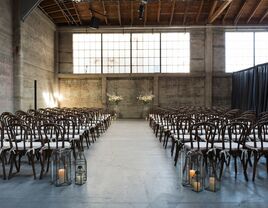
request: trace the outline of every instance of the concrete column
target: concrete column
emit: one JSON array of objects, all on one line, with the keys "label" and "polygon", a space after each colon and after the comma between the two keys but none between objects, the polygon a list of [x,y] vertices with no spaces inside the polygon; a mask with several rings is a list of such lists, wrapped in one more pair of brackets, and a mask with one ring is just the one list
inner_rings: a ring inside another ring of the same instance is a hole
[{"label": "concrete column", "polygon": [[206,29],[205,44],[205,98],[204,103],[206,107],[212,107],[212,80],[213,62],[213,30],[212,28],[208,28]]},{"label": "concrete column", "polygon": [[[59,34],[56,30],[54,33],[54,86],[55,92],[60,93],[59,82],[58,74],[59,72],[59,49],[58,44],[59,38]],[[60,107],[60,102],[58,99],[58,107]]]},{"label": "concrete column", "polygon": [[155,97],[154,98],[154,104],[153,102],[154,107],[158,107],[159,105],[159,85],[158,87],[159,78],[158,76],[154,76],[153,92],[153,93]]},{"label": "concrete column", "polygon": [[107,79],[104,75],[102,78],[102,104],[103,108],[106,108],[107,106]]},{"label": "concrete column", "polygon": [[22,69],[23,59],[23,55],[21,47],[21,31],[20,10],[20,2],[22,1],[14,0],[13,1],[13,29],[13,62],[14,72],[13,76],[14,82],[14,111],[20,110],[21,108],[22,103],[23,87],[22,77],[23,77]]}]

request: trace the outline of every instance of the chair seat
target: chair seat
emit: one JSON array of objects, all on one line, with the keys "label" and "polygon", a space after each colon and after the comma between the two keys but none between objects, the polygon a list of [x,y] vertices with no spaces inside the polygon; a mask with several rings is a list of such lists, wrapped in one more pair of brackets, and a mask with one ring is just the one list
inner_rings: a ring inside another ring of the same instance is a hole
[{"label": "chair seat", "polygon": [[184,138],[185,143],[186,142],[190,141],[190,135],[188,134],[183,135],[185,136],[181,135],[180,134],[179,138],[178,137],[177,133],[176,135],[175,133],[173,136],[175,139],[179,139],[181,140]]},{"label": "chair seat", "polygon": [[[246,142],[245,145],[247,148],[252,149],[254,148],[261,149],[261,142],[256,142],[256,147],[254,146],[254,142]],[[268,142],[263,142],[263,150],[268,150]]]},{"label": "chair seat", "polygon": [[[234,142],[233,143],[232,141],[230,146],[230,142],[225,142],[224,145],[225,149],[230,150],[228,149],[237,150],[239,146],[240,149],[242,149],[242,145],[238,143]],[[214,147],[219,149],[223,149],[223,144],[221,143],[214,143]]]},{"label": "chair seat", "polygon": [[[41,143],[39,142],[32,142],[32,148],[37,149],[41,148]],[[18,151],[19,150],[24,150],[24,143],[22,142],[17,142]],[[30,145],[31,147],[31,143],[29,142],[25,142],[25,148],[26,150],[31,148]],[[13,147],[17,147],[16,146],[15,142],[12,142]]]},{"label": "chair seat", "polygon": [[[57,143],[55,142],[49,142],[49,147],[47,142],[45,145],[45,147],[48,147],[46,148],[50,147],[50,149],[57,149]],[[71,146],[70,142],[66,141],[64,143],[64,148],[70,148]],[[61,148],[62,146],[62,142],[58,142],[58,148]]]},{"label": "chair seat", "polygon": [[[199,142],[199,149],[201,150],[205,150],[207,147],[207,142]],[[191,142],[188,142],[184,144],[185,148],[188,149],[192,149],[191,144]],[[194,149],[198,149],[198,142],[193,142],[193,147]],[[211,145],[209,144],[208,148],[211,148]]]},{"label": "chair seat", "polygon": [[77,135],[72,136],[74,135],[69,135],[69,139],[70,141],[75,140],[80,140],[80,135],[77,134]]},{"label": "chair seat", "polygon": [[3,143],[3,147],[0,149],[5,150],[10,149],[10,142],[4,141]]}]

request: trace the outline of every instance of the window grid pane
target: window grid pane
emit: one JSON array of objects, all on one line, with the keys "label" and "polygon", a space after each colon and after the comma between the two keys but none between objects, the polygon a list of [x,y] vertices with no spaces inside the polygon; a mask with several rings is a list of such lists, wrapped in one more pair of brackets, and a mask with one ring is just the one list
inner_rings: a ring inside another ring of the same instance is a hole
[{"label": "window grid pane", "polygon": [[101,34],[73,34],[73,72],[76,73],[101,73]]},{"label": "window grid pane", "polygon": [[256,32],[255,35],[255,65],[262,64],[268,62],[268,32]]},{"label": "window grid pane", "polygon": [[120,34],[114,33],[116,34],[103,34],[103,73],[130,73],[130,34]]},{"label": "window grid pane", "polygon": [[160,38],[160,34],[158,33],[148,34],[150,33],[133,33],[132,36],[132,72],[135,73],[159,73],[160,71],[160,42],[159,44]]},{"label": "window grid pane", "polygon": [[190,34],[188,33],[161,33],[161,72],[164,73],[186,73],[190,72]]},{"label": "window grid pane", "polygon": [[226,72],[233,72],[248,68],[253,66],[254,64],[254,50],[253,45],[254,39],[253,32],[226,32],[225,35],[225,52]]}]

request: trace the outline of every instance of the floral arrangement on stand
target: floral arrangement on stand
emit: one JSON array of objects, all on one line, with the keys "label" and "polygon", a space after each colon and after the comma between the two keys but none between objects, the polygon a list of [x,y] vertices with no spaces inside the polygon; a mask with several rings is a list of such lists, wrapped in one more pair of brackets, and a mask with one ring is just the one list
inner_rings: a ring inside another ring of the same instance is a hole
[{"label": "floral arrangement on stand", "polygon": [[115,95],[107,94],[108,98],[108,100],[110,103],[118,105],[120,101],[121,102],[123,99],[123,97],[119,95]]},{"label": "floral arrangement on stand", "polygon": [[147,104],[151,102],[153,100],[154,96],[155,95],[150,94],[148,95],[142,95],[144,96],[141,95],[136,98],[144,104]]},{"label": "floral arrangement on stand", "polygon": [[150,106],[148,104],[153,101],[154,95],[152,94],[149,94],[145,95],[141,95],[136,98],[143,103],[143,110],[142,115],[141,117],[146,119],[147,121],[148,117],[148,112],[150,108]]},{"label": "floral arrangement on stand", "polygon": [[119,95],[115,95],[107,94],[108,98],[108,100],[113,106],[114,104],[113,110],[114,114],[113,115],[113,120],[116,119],[119,114],[119,110],[118,106],[119,102],[121,102],[123,99],[123,97]]}]

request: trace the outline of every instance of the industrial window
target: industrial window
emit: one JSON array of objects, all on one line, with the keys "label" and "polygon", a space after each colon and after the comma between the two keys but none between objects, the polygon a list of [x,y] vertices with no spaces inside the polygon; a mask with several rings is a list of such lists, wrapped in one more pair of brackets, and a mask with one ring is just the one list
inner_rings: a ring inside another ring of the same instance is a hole
[{"label": "industrial window", "polygon": [[73,34],[73,72],[76,73],[127,73],[184,73],[190,71],[190,33],[177,33],[173,32],[171,33],[127,33],[121,34],[116,33],[80,34]]},{"label": "industrial window", "polygon": [[160,72],[160,34],[158,33],[149,34],[149,33],[136,33],[132,34],[132,72],[135,73],[153,73]]},{"label": "industrial window", "polygon": [[130,73],[130,34],[103,34],[103,73]]},{"label": "industrial window", "polygon": [[233,72],[245,69],[263,63],[268,62],[268,32],[225,32],[225,54],[226,72]]},{"label": "industrial window", "polygon": [[256,32],[255,35],[255,65],[256,65],[268,62],[268,32]]},{"label": "industrial window", "polygon": [[73,72],[76,73],[101,73],[101,34],[73,34]]},{"label": "industrial window", "polygon": [[190,71],[190,37],[189,33],[161,33],[161,72],[164,73],[171,73],[182,72],[186,73]]}]

